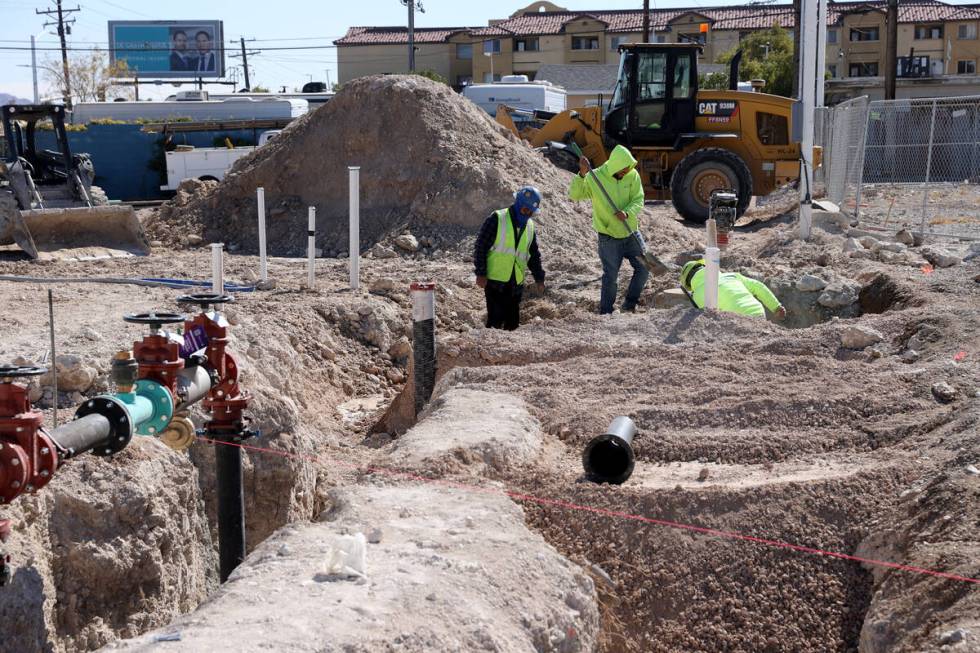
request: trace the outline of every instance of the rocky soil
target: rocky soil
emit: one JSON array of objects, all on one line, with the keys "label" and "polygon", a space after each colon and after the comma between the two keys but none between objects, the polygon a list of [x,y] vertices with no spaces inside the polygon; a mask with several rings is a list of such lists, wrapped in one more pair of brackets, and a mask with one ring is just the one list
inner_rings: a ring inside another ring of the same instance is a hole
[{"label": "rocky soil", "polygon": [[[813,238],[803,243],[775,199],[744,218],[722,265],[766,281],[790,311],[784,324],[691,310],[669,277],[651,278],[636,315],[596,316],[599,274],[586,206],[564,201],[568,177],[437,84],[396,76],[361,80],[238,165],[222,185],[188,184],[168,207],[141,216],[158,245],[150,258],[37,264],[0,252],[0,275],[32,276],[33,280],[0,282],[0,338],[0,362],[45,363],[48,287],[54,288],[60,394],[42,380],[30,389],[51,424],[55,404],[63,421],[83,399],[108,389],[108,361],[144,333],[120,320],[126,312],[178,309],[175,289],[90,282],[91,277],[206,279],[210,274],[209,241],[228,243],[227,280],[256,281],[254,188],[267,187],[270,251],[288,255],[304,251],[306,206],[318,207],[318,283],[308,289],[303,259],[272,258],[272,289],[238,294],[226,314],[259,435],[246,455],[246,509],[250,558],[226,586],[216,587],[213,446],[200,441],[182,455],[144,438],[109,460],[84,457],[67,463],[47,488],[2,510],[15,526],[7,547],[16,568],[13,584],[0,590],[0,619],[8,626],[0,650],[87,651],[126,638],[121,647],[140,651],[162,638],[174,649],[378,650],[380,637],[391,650],[728,651],[980,651],[980,593],[974,584],[685,530],[679,523],[979,578],[979,472],[980,251],[965,242],[919,242],[912,234],[817,212]],[[518,332],[487,331],[469,257],[475,225],[529,180],[545,192],[540,237],[548,279],[544,296],[526,296]],[[436,280],[439,384],[418,422],[411,407],[410,282]],[[580,450],[617,415],[630,415],[638,425],[635,472],[622,486],[599,486],[584,479]],[[651,205],[641,219],[655,252],[677,264],[700,254],[702,230],[678,223],[668,205]],[[362,165],[362,288],[347,290],[346,165]],[[361,581],[335,552],[364,536]],[[349,110],[370,100],[377,110]]]}]

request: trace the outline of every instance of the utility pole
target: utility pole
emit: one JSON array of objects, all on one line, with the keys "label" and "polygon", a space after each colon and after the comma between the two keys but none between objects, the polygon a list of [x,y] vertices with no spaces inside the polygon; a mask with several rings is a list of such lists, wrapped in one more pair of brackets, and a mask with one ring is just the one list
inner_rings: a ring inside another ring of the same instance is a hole
[{"label": "utility pole", "polygon": [[824,107],[825,98],[826,70],[827,70],[826,59],[827,15],[827,0],[818,0],[817,35],[817,66],[815,107]]},{"label": "utility pole", "polygon": [[801,18],[801,0],[793,0],[792,7],[794,19],[793,46],[793,75],[792,96],[798,99],[801,97],[800,90],[800,56],[802,23]]},{"label": "utility pole", "polygon": [[31,62],[33,82],[33,100],[34,104],[39,104],[39,93],[37,71],[36,53],[35,44],[35,36],[31,34]]},{"label": "utility pole", "polygon": [[817,26],[818,0],[802,0],[801,22],[797,24],[797,32],[801,32],[800,41],[802,48],[800,52],[799,89],[800,93],[802,125],[801,144],[799,229],[801,240],[809,240],[811,235],[812,216],[813,152],[814,130],[814,107],[816,87],[815,80],[816,76]]},{"label": "utility pole", "polygon": [[888,0],[886,25],[887,31],[884,96],[886,100],[893,100],[896,96],[897,58],[898,16],[898,0]]},{"label": "utility pole", "polygon": [[56,8],[41,10],[35,9],[37,15],[57,16],[57,22],[46,22],[43,27],[57,25],[57,34],[60,39],[63,66],[64,86],[63,99],[66,109],[72,110],[70,77],[67,50],[66,35],[71,33],[70,25],[75,22],[74,17],[65,21],[65,15],[81,11],[79,6],[73,9],[65,9],[62,5],[62,0],[55,0]]},{"label": "utility pole", "polygon": [[421,13],[425,13],[421,0],[401,0],[401,3],[407,7],[408,11],[408,66],[410,74],[415,72],[415,56],[414,33],[414,16],[416,9]]},{"label": "utility pole", "polygon": [[[246,41],[243,36],[240,39],[240,46],[241,50],[240,54],[230,54],[231,57],[241,57],[245,83],[244,89],[247,91],[251,90],[249,70],[247,58],[251,55],[257,55],[262,51],[246,51]],[[250,41],[254,41],[254,39],[250,39]]]},{"label": "utility pole", "polygon": [[650,43],[650,28],[649,5],[649,0],[644,0],[643,5],[643,43]]}]

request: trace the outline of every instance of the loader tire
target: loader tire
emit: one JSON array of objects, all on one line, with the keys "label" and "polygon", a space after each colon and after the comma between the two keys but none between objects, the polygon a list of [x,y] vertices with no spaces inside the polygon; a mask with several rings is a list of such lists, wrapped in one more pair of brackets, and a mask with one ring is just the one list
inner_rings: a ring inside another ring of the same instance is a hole
[{"label": "loader tire", "polygon": [[728,150],[717,148],[708,148],[695,151],[682,159],[673,172],[671,179],[671,196],[674,207],[682,217],[692,222],[703,223],[708,219],[710,194],[716,190],[732,190],[738,195],[737,216],[741,216],[747,208],[751,200],[753,186],[750,170],[744,161],[736,154]]},{"label": "loader tire", "polygon": [[106,206],[110,204],[106,193],[101,187],[92,185],[88,191],[93,206]]}]

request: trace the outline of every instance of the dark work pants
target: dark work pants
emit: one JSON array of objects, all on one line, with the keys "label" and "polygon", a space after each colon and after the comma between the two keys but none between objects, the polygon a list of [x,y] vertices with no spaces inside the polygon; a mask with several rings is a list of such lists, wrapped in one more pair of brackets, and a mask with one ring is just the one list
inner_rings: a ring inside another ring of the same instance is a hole
[{"label": "dark work pants", "polygon": [[523,289],[510,285],[499,284],[489,281],[485,291],[487,310],[487,318],[486,327],[491,328],[498,328],[508,330],[516,330],[519,325],[520,305]]}]

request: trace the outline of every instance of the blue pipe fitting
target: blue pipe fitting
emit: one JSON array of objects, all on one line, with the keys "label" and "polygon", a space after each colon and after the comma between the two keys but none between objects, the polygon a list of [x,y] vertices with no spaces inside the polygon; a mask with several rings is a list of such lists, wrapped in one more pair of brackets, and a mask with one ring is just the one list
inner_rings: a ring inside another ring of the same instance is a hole
[{"label": "blue pipe fitting", "polygon": [[165,429],[173,417],[175,408],[173,398],[169,390],[161,384],[155,381],[147,379],[138,380],[132,393],[126,393],[135,397],[133,408],[139,412],[133,415],[137,434],[147,436],[156,436]]}]

